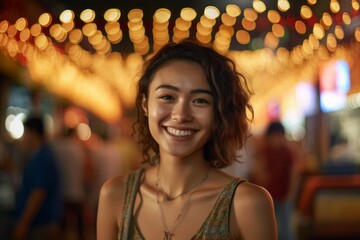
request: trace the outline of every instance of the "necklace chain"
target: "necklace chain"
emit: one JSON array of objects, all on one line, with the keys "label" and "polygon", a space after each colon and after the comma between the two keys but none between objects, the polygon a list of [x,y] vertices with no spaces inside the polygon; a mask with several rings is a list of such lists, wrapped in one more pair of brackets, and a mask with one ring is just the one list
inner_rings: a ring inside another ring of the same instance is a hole
[{"label": "necklace chain", "polygon": [[203,179],[198,183],[192,186],[180,194],[176,196],[171,198],[165,193],[165,201],[173,200],[189,192],[191,192],[190,193],[187,199],[176,218],[172,224],[170,228],[168,226],[166,222],[163,207],[159,199],[159,194],[161,186],[160,187],[161,184],[159,176],[159,167],[158,165],[157,172],[157,179],[156,184],[157,190],[156,194],[157,202],[158,205],[160,210],[161,218],[164,229],[164,236],[163,240],[171,240],[171,239],[174,235],[174,231],[179,224],[180,224],[184,217],[190,205],[190,200],[192,195],[197,187],[201,185],[202,183],[208,179],[209,171],[207,173]]},{"label": "necklace chain", "polygon": [[186,194],[192,190],[196,188],[202,184],[203,182],[207,180],[209,172],[207,172],[207,173],[201,181],[191,186],[181,193],[177,195],[172,197],[167,194],[163,189],[163,187],[160,180],[159,171],[159,167],[158,165],[157,172],[157,180],[156,185],[164,191],[163,192],[165,195],[165,201],[171,201],[176,199],[177,198]]}]

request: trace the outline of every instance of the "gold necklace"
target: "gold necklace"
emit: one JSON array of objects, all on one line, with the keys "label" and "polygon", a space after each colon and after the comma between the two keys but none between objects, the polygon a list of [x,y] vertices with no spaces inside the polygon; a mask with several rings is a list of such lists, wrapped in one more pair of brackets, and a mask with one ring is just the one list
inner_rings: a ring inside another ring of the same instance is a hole
[{"label": "gold necklace", "polygon": [[163,189],[163,187],[160,180],[159,171],[159,166],[158,164],[156,176],[157,178],[156,185],[161,188],[163,192],[165,195],[164,201],[172,201],[179,197],[184,195],[202,184],[203,182],[207,180],[209,174],[209,170],[207,173],[201,181],[193,185],[188,188],[183,192],[177,195],[172,197],[167,194]]},{"label": "gold necklace", "polygon": [[[184,217],[189,207],[191,197],[194,192],[196,187],[200,186],[203,182],[207,180],[209,174],[209,170],[203,179],[198,183],[194,185],[182,193],[170,199],[172,200],[185,194],[191,191],[187,199],[173,223],[170,228],[168,226],[166,222],[163,208],[159,199],[160,185],[160,181],[158,173],[159,167],[158,165],[157,172],[157,177],[156,181],[157,193],[156,192],[157,203],[159,207],[161,215],[161,218],[164,230],[164,236],[163,240],[171,240],[171,239],[174,235],[174,231],[179,224],[180,224]],[[165,201],[168,201],[168,197],[166,193],[165,194]]]}]

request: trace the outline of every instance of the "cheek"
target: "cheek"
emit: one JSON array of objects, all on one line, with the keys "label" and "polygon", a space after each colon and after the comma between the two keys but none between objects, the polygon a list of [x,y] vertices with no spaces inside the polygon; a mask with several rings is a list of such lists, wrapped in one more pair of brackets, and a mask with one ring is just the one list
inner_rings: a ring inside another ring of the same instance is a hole
[{"label": "cheek", "polygon": [[149,128],[152,135],[155,136],[158,129],[159,125],[163,119],[165,119],[167,115],[167,111],[164,107],[160,107],[157,105],[153,105],[149,104],[148,109],[148,114]]},{"label": "cheek", "polygon": [[212,110],[208,110],[210,111],[204,112],[198,116],[199,121],[201,121],[204,127],[206,127],[212,130],[213,129],[214,121],[214,115]]}]

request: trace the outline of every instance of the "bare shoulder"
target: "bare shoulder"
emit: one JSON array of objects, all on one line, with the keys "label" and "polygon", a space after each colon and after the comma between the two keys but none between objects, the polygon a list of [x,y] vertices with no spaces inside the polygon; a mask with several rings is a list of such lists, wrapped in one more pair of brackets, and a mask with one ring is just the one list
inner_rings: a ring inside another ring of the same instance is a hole
[{"label": "bare shoulder", "polygon": [[112,198],[117,196],[121,196],[124,194],[126,181],[126,176],[117,176],[119,177],[115,177],[108,180],[102,185],[100,193],[100,196],[106,198]]},{"label": "bare shoulder", "polygon": [[232,227],[234,230],[236,236],[240,236],[244,239],[267,239],[271,240],[276,239],[276,222],[275,218],[273,201],[271,196],[265,188],[248,182],[243,183],[238,185],[234,196],[233,207],[233,215]]},{"label": "bare shoulder", "polygon": [[234,198],[234,203],[240,207],[258,207],[262,206],[266,207],[268,205],[273,205],[272,197],[266,189],[258,185],[250,183],[251,182],[244,182],[240,184],[239,184],[236,190]]},{"label": "bare shoulder", "polygon": [[109,219],[113,219],[113,222],[118,224],[119,222],[123,206],[123,204],[126,188],[126,182],[127,176],[118,176],[108,180],[102,185],[99,196],[98,213],[99,216],[103,216]]}]

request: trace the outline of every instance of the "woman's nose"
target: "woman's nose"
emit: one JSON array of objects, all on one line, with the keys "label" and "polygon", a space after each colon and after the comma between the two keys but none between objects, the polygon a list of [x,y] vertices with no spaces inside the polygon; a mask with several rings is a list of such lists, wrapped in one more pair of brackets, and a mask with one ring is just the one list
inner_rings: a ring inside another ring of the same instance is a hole
[{"label": "woman's nose", "polygon": [[189,105],[181,101],[178,101],[174,106],[171,117],[175,120],[179,122],[185,122],[190,121],[192,120],[192,116],[190,107]]}]

